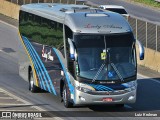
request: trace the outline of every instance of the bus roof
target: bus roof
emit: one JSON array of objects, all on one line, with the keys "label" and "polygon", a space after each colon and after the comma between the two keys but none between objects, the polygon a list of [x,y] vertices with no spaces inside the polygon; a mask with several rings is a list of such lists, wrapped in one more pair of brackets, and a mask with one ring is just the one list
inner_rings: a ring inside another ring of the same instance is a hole
[{"label": "bus roof", "polygon": [[92,8],[88,6],[84,5],[65,4],[45,3],[37,3],[35,4],[29,4],[23,5],[21,6],[21,10],[24,11],[52,20],[62,23],[63,23],[69,27],[73,32],[78,33],[105,33],[103,34],[110,33],[119,33],[130,32],[132,31],[130,26],[123,16],[122,16],[119,14],[112,12],[108,11],[104,11],[96,8]]}]

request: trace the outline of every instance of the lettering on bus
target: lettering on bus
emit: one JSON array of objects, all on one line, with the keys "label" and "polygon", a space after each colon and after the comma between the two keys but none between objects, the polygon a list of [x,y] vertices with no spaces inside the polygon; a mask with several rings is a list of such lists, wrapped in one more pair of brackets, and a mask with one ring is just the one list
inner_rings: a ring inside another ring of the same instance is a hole
[{"label": "lettering on bus", "polygon": [[112,24],[113,25],[96,25],[88,24],[83,27],[89,29],[95,28],[95,29],[108,28],[118,29],[122,29],[122,27],[121,26],[117,26]]}]

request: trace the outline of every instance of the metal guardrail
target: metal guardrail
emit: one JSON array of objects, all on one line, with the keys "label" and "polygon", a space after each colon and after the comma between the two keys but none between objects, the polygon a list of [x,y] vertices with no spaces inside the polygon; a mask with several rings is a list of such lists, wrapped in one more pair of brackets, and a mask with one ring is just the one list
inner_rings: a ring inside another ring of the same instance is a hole
[{"label": "metal guardrail", "polygon": [[59,3],[72,4],[84,4],[85,0],[5,0],[19,5],[20,5],[32,3]]},{"label": "metal guardrail", "polygon": [[160,25],[157,25],[153,23],[138,19],[137,18],[129,17],[129,19],[128,20],[132,28],[136,39],[137,39],[142,42],[143,45],[147,48],[154,49],[152,50],[159,51],[160,53]]},{"label": "metal guardrail", "polygon": [[[137,39],[142,42],[143,45],[147,48],[154,49],[152,50],[159,51],[160,53],[160,25],[157,25],[153,23],[145,21],[146,20],[141,20],[133,17],[129,17],[128,20],[132,28],[136,39]],[[48,3],[46,2],[53,3],[57,3],[74,4],[84,4],[86,0],[5,0],[19,5],[20,5],[32,3]]]}]

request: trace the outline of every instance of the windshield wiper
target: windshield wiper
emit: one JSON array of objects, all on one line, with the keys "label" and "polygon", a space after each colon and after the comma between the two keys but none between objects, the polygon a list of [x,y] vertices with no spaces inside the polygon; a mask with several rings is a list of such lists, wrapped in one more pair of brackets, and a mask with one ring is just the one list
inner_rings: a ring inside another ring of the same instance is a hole
[{"label": "windshield wiper", "polygon": [[[92,82],[96,82],[95,81],[98,77],[101,72],[106,64],[106,57],[105,55],[105,59],[104,64],[103,62],[96,74],[92,81]],[[106,45],[105,34],[104,37],[105,50],[106,52]]]},{"label": "windshield wiper", "polygon": [[111,63],[111,65],[117,74],[121,81],[125,81],[124,80],[122,76],[116,67],[114,63]]},{"label": "windshield wiper", "polygon": [[92,81],[92,82],[96,82],[95,81],[103,69],[105,65],[105,63],[103,63],[100,67],[98,71]]}]

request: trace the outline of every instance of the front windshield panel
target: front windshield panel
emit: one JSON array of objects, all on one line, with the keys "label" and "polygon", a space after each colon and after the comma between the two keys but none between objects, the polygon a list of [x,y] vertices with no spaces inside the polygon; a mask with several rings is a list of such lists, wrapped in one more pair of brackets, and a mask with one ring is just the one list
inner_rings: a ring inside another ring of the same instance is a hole
[{"label": "front windshield panel", "polygon": [[101,35],[86,35],[82,34],[84,35],[75,35],[74,40],[76,48],[78,58],[77,59],[78,67],[79,69],[78,76],[81,77],[88,79],[95,80],[116,80],[123,79],[137,75],[136,74],[136,68],[135,53],[135,49],[134,40],[132,34],[121,34]]},{"label": "front windshield panel", "polygon": [[123,9],[111,8],[106,8],[106,10],[107,10],[121,14],[129,14]]}]

